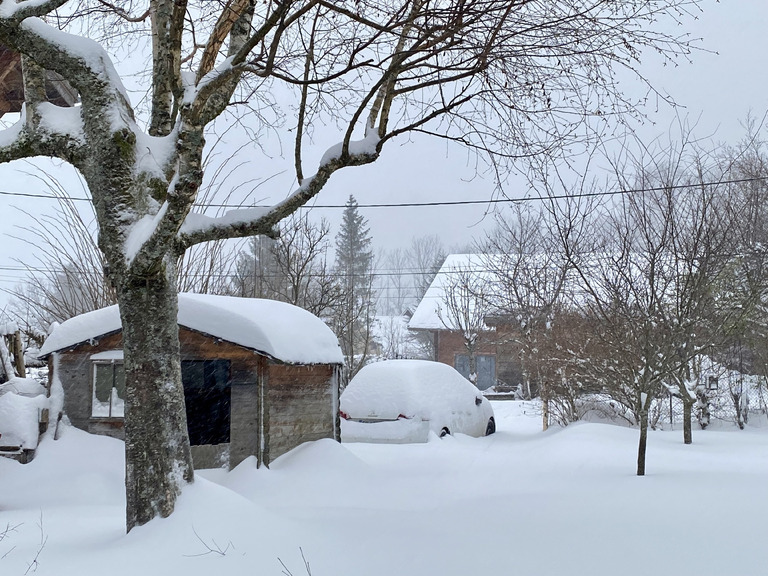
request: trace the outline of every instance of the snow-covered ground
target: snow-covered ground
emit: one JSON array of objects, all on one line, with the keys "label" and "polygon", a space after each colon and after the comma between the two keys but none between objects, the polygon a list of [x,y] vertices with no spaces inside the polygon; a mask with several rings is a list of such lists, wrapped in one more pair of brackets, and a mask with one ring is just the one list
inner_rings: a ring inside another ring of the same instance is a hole
[{"label": "snow-covered ground", "polygon": [[314,576],[412,576],[541,575],[767,575],[765,547],[768,536],[768,429],[749,427],[742,431],[730,426],[695,432],[693,446],[683,446],[680,431],[650,432],[647,477],[634,476],[637,430],[605,424],[584,423],[540,433],[540,416],[532,403],[494,402],[499,432],[490,437],[474,438],[459,435],[422,444],[399,445],[337,444],[329,440],[304,445],[274,462],[270,470],[257,470],[249,460],[230,473],[219,470],[203,471],[183,495],[173,516],[123,534],[123,445],[118,441],[67,428],[59,441],[43,440],[36,459],[26,466],[0,458],[0,575],[31,574],[60,576],[184,574],[188,576],[220,574],[305,575],[302,552]]}]

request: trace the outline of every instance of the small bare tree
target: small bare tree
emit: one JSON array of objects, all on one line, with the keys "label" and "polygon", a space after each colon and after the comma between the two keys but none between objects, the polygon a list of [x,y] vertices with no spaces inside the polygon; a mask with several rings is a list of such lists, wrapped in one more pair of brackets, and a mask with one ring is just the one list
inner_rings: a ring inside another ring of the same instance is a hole
[{"label": "small bare tree", "polygon": [[546,210],[518,204],[507,214],[498,216],[495,230],[487,236],[483,248],[482,264],[493,276],[493,300],[495,308],[506,317],[506,322],[517,327],[507,337],[517,351],[524,382],[524,395],[531,398],[531,381],[535,379],[543,404],[543,429],[548,427],[550,402],[563,396],[555,393],[553,387],[564,381],[552,369],[551,359],[542,356],[546,340],[552,336],[551,329],[556,319],[556,309],[562,302],[569,266]]},{"label": "small bare tree", "polygon": [[492,330],[486,323],[486,317],[492,310],[488,273],[481,268],[482,262],[480,257],[469,258],[467,265],[460,265],[449,269],[444,265],[440,272],[443,282],[443,297],[437,308],[437,315],[446,329],[460,334],[468,357],[469,367],[469,379],[474,385],[478,384],[477,358],[481,345],[488,340]]},{"label": "small bare tree", "polygon": [[328,222],[323,219],[317,225],[307,217],[294,215],[281,224],[277,240],[262,236],[253,238],[249,244],[249,251],[240,253],[235,273],[230,283],[229,292],[241,296],[267,298],[287,302],[303,308],[321,317],[327,317],[342,298],[342,287],[328,264],[329,235],[330,229]]},{"label": "small bare tree", "polygon": [[695,378],[690,377],[693,359],[722,340],[748,307],[752,293],[738,293],[739,304],[733,301],[734,263],[733,255],[735,224],[733,207],[717,183],[720,173],[709,171],[702,152],[690,138],[690,132],[684,131],[682,142],[653,153],[645,147],[643,157],[617,171],[617,180],[622,189],[638,191],[623,195],[620,202],[609,206],[591,223],[594,243],[589,250],[565,250],[583,288],[578,300],[584,317],[590,319],[592,338],[597,343],[590,361],[582,365],[589,379],[602,384],[615,399],[627,407],[640,427],[637,474],[645,474],[647,432],[652,404],[662,391],[670,388],[683,399],[685,417],[684,442],[691,443],[691,414],[696,401]]}]

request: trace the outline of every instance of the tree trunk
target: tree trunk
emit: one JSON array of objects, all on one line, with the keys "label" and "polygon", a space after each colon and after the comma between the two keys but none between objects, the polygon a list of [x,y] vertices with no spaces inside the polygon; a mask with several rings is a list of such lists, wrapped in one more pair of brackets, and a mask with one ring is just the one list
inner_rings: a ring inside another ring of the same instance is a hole
[{"label": "tree trunk", "polygon": [[123,326],[124,363],[126,374],[125,428],[126,444],[126,508],[127,530],[146,523],[157,516],[166,517],[170,515],[183,485],[193,481],[193,468],[189,444],[180,363],[177,316],[178,300],[173,271],[163,271],[137,281],[123,283],[118,295]]},{"label": "tree trunk", "polygon": [[637,469],[637,476],[645,476],[646,447],[647,445],[648,421],[648,412],[646,409],[642,409],[640,413],[640,435],[638,448]]},{"label": "tree trunk", "polygon": [[688,397],[688,391],[683,391],[683,430],[684,444],[692,444],[692,415],[693,401]]},{"label": "tree trunk", "polygon": [[473,385],[478,386],[477,362],[475,348],[474,346],[468,346],[469,373],[469,379]]},{"label": "tree trunk", "polygon": [[24,358],[23,344],[20,331],[18,329],[13,335],[13,345],[12,349],[16,371],[19,376],[23,378],[26,377],[26,370]]},{"label": "tree trunk", "polygon": [[11,360],[11,355],[8,347],[6,343],[6,337],[0,333],[0,384],[8,380],[9,380],[15,376],[13,364]]}]

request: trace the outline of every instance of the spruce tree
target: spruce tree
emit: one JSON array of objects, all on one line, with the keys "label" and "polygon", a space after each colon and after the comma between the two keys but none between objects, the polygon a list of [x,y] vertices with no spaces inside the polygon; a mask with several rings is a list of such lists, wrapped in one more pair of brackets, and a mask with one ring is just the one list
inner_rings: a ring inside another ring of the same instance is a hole
[{"label": "spruce tree", "polygon": [[340,230],[336,238],[336,271],[343,294],[334,319],[334,326],[346,359],[347,371],[347,378],[351,378],[364,365],[368,358],[374,307],[374,293],[372,287],[373,252],[371,247],[372,241],[366,219],[359,213],[357,201],[351,194],[345,206]]}]

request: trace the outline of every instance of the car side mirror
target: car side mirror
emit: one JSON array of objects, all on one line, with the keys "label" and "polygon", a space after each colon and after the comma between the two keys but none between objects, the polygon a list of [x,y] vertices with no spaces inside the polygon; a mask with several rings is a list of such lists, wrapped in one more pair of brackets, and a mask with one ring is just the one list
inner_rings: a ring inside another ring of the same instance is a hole
[{"label": "car side mirror", "polygon": [[482,403],[482,397],[478,396],[475,400],[475,404],[476,406],[480,406]]}]

